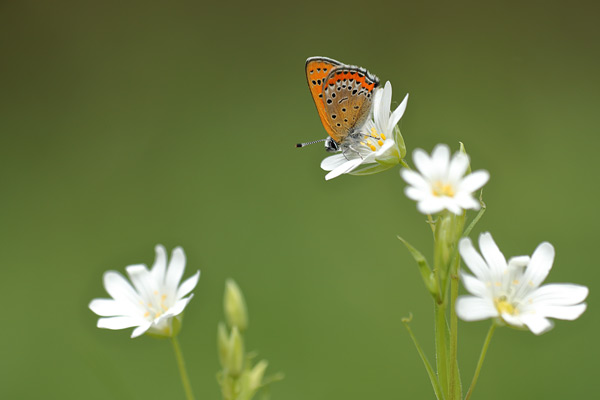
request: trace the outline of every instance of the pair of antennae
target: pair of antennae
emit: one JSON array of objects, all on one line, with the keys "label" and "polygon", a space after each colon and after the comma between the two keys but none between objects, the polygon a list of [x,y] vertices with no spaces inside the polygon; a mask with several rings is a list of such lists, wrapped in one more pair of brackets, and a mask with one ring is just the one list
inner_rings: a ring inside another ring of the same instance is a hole
[{"label": "pair of antennae", "polygon": [[317,143],[326,141],[328,139],[326,138],[322,139],[321,139],[305,143],[299,143],[294,147],[299,148],[304,147],[309,145]]}]

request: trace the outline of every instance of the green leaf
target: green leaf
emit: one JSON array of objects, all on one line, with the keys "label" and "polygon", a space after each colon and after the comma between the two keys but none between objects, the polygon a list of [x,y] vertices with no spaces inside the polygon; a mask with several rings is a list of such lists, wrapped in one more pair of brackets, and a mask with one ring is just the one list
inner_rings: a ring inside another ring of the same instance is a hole
[{"label": "green leaf", "polygon": [[425,258],[421,253],[404,239],[398,235],[398,238],[407,248],[417,263],[423,280],[427,288],[434,298],[438,296],[439,290],[437,286],[436,280],[434,275]]}]

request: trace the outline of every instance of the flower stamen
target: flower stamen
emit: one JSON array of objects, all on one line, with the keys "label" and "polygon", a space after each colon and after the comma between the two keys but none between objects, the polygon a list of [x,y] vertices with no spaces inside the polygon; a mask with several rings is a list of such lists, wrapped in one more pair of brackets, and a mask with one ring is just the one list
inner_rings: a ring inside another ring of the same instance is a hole
[{"label": "flower stamen", "polygon": [[494,304],[500,315],[505,314],[505,313],[511,315],[518,315],[519,313],[518,309],[512,304],[511,303],[507,301],[506,297],[502,296],[501,297],[494,299]]},{"label": "flower stamen", "polygon": [[439,197],[445,196],[450,197],[454,197],[455,193],[453,186],[451,184],[442,182],[443,181],[437,181],[432,184],[432,192],[434,196]]}]

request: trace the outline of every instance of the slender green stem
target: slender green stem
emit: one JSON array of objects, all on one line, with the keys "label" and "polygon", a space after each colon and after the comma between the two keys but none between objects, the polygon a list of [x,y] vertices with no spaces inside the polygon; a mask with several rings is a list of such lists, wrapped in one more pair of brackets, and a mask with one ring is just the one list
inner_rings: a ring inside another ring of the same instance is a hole
[{"label": "slender green stem", "polygon": [[496,325],[493,321],[489,330],[484,343],[479,359],[472,381],[466,396],[464,400],[468,400],[471,396],[478,379],[479,374],[482,366],[492,337],[496,327]]},{"label": "slender green stem", "polygon": [[464,232],[462,236],[463,237],[467,237],[483,215],[485,213],[486,209],[486,204],[483,202],[482,197],[483,190],[482,189],[480,196],[480,205],[481,207],[478,213],[472,221]]},{"label": "slender green stem", "polygon": [[405,168],[411,170],[413,169],[403,160],[405,159],[400,159],[400,165],[401,165]]},{"label": "slender green stem", "polygon": [[435,304],[435,328],[436,350],[436,361],[438,377],[441,387],[445,397],[449,397],[448,386],[448,369],[447,346],[447,325],[445,313],[446,308],[444,304],[433,303]]},{"label": "slender green stem", "polygon": [[458,294],[458,277],[456,273],[457,268],[453,268],[451,275],[451,292],[450,315],[450,374],[449,379],[450,387],[449,391],[450,395],[450,399],[462,399],[462,391],[460,375],[458,365],[458,321],[455,306]]},{"label": "slender green stem", "polygon": [[429,224],[433,234],[434,240],[435,242],[435,237],[436,227],[435,222],[431,214],[427,214],[428,220],[428,224]]},{"label": "slender green stem", "polygon": [[186,369],[184,360],[183,356],[177,337],[173,336],[171,339],[173,347],[177,361],[179,371],[186,396],[186,400],[194,400],[195,398],[193,394],[192,390]]},{"label": "slender green stem", "polygon": [[443,400],[445,399],[440,387],[440,385],[436,375],[428,359],[410,328],[409,323],[412,318],[412,316],[409,318],[403,318],[402,321],[403,324],[407,330],[423,362],[431,382],[433,389],[438,400]]}]

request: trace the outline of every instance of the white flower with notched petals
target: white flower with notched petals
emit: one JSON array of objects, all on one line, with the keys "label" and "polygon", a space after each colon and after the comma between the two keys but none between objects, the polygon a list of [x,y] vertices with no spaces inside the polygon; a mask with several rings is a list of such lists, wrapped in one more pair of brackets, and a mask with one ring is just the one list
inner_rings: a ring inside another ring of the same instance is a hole
[{"label": "white flower with notched petals", "polygon": [[490,318],[498,318],[506,324],[516,327],[527,327],[536,335],[546,332],[554,326],[548,318],[571,320],[578,318],[586,309],[586,304],[582,303],[588,295],[588,287],[572,284],[549,284],[540,286],[552,267],[555,252],[553,246],[547,242],[542,243],[537,247],[532,256],[520,256],[512,258],[507,262],[489,233],[482,233],[479,239],[480,255],[475,249],[470,239],[462,239],[459,244],[459,251],[466,264],[475,276],[461,272],[462,279],[465,289],[474,296],[460,296],[456,304],[457,315],[463,320],[472,321]]},{"label": "white flower with notched petals", "polygon": [[458,152],[450,159],[450,150],[447,145],[439,144],[434,149],[430,158],[424,150],[416,149],[413,154],[413,160],[418,172],[406,169],[401,171],[402,178],[411,186],[406,187],[405,192],[408,197],[418,202],[418,210],[425,214],[431,214],[439,212],[445,209],[459,215],[465,209],[479,209],[481,204],[472,197],[472,193],[484,186],[489,178],[489,172],[482,170],[476,171],[468,175],[464,176],[469,167],[469,158],[466,154]]},{"label": "white flower with notched petals", "polygon": [[179,285],[185,269],[185,256],[182,248],[178,247],[173,250],[170,262],[167,267],[167,256],[164,246],[157,245],[155,263],[150,271],[142,264],[127,266],[126,270],[134,287],[119,273],[115,271],[107,271],[103,278],[105,289],[113,299],[93,299],[88,307],[95,313],[105,318],[100,318],[97,324],[98,328],[117,329],[136,327],[133,331],[131,337],[135,338],[145,333],[169,337],[177,333],[173,323],[173,319],[180,320],[181,314],[193,296],[184,297],[195,288],[200,275],[200,271]]},{"label": "white flower with notched petals", "polygon": [[373,115],[361,129],[357,138],[348,138],[342,145],[342,153],[325,158],[321,164],[321,168],[326,171],[331,171],[325,176],[327,181],[343,174],[362,175],[374,174],[390,168],[398,164],[405,154],[404,142],[397,126],[405,111],[408,99],[408,94],[394,112],[390,111],[392,92],[391,82],[386,82],[385,87],[375,92],[373,103]]}]

